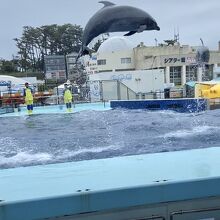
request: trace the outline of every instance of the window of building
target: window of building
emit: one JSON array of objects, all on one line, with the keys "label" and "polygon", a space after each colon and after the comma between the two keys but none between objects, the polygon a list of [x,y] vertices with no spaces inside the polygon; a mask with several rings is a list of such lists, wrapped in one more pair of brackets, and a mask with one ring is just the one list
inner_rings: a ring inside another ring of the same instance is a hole
[{"label": "window of building", "polygon": [[57,59],[56,62],[57,65],[65,65],[65,60],[63,59]]},{"label": "window of building", "polygon": [[65,65],[49,65],[51,66],[46,66],[46,70],[49,71],[63,70],[65,70]]},{"label": "window of building", "polygon": [[65,72],[59,72],[59,78],[66,78]]},{"label": "window of building", "polygon": [[75,68],[75,64],[69,64],[68,68],[69,66],[69,69],[74,69]]},{"label": "window of building", "polygon": [[53,72],[52,74],[51,72],[51,78],[57,78],[57,74]]},{"label": "window of building", "polygon": [[68,60],[68,62],[73,63],[77,62],[76,61],[76,58],[73,57],[69,57]]},{"label": "window of building", "polygon": [[179,66],[175,67],[170,67],[170,83],[174,83],[176,85],[181,85],[181,67]]},{"label": "window of building", "polygon": [[205,65],[203,69],[202,80],[203,81],[209,81],[213,79],[213,72],[211,68],[211,65]]},{"label": "window of building", "polygon": [[52,65],[56,62],[52,59],[45,59],[45,64],[51,65],[52,63]]},{"label": "window of building", "polygon": [[121,58],[121,64],[127,64],[131,63],[131,58]]},{"label": "window of building", "polygon": [[182,57],[181,60],[182,63],[185,63],[185,57]]},{"label": "window of building", "polygon": [[99,65],[106,65],[106,60],[104,59],[100,60],[98,60],[97,63]]},{"label": "window of building", "polygon": [[197,70],[196,66],[186,66],[186,82],[191,81],[196,81],[197,79]]}]

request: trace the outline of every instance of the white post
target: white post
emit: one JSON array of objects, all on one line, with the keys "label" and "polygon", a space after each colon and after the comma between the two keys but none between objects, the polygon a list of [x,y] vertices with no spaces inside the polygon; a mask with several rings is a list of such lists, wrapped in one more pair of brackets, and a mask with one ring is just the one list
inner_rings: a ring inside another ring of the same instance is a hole
[{"label": "white post", "polygon": [[186,83],[186,66],[184,65],[182,66],[181,77],[181,85],[185,85]]},{"label": "white post", "polygon": [[202,82],[202,79],[203,71],[202,67],[198,67],[197,72],[197,80],[198,82]]},{"label": "white post", "polygon": [[214,64],[213,73],[213,78],[217,78],[217,75],[216,70],[218,66],[218,64]]},{"label": "white post", "polygon": [[170,67],[168,66],[166,66],[165,73],[165,83],[170,83]]}]

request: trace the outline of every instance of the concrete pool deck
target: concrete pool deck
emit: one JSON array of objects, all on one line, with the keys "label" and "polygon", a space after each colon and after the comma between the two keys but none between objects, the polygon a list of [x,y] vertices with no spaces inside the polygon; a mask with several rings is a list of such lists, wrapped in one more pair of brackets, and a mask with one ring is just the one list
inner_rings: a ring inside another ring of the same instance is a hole
[{"label": "concrete pool deck", "polygon": [[219,158],[220,152],[220,148],[209,148],[205,149],[183,151],[132,156],[76,162],[56,164],[0,170],[0,219],[9,220],[25,220],[49,218],[58,216],[71,215],[99,211],[137,206],[142,205],[202,198],[216,196],[220,196],[220,162]]}]

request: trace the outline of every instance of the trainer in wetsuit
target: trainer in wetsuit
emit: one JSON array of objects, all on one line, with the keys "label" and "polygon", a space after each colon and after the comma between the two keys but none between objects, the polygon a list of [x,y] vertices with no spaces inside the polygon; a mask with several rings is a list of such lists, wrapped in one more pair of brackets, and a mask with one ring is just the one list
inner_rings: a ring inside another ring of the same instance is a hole
[{"label": "trainer in wetsuit", "polygon": [[27,106],[28,114],[32,114],[33,110],[33,92],[31,88],[29,88],[29,85],[26,81],[25,85],[24,94],[25,99],[25,103]]},{"label": "trainer in wetsuit", "polygon": [[63,94],[64,98],[64,102],[66,105],[67,111],[70,112],[72,111],[72,97],[73,99],[72,94],[70,90],[67,86],[67,84],[64,84],[64,89]]}]

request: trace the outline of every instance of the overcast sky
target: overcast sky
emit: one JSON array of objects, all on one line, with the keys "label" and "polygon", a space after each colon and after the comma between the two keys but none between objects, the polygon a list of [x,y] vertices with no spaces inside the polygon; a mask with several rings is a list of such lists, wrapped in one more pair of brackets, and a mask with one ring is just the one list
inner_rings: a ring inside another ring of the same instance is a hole
[{"label": "overcast sky", "polygon": [[[217,49],[220,38],[220,0],[113,0],[111,1],[119,5],[130,5],[143,9],[153,17],[154,17],[161,29],[161,31],[146,31],[142,33],[134,35],[128,38],[136,44],[142,41],[147,45],[155,45],[155,37],[160,44],[163,40],[173,38],[174,33],[174,29],[179,28],[180,38],[180,43],[195,46],[200,45],[200,38],[202,38],[205,44],[211,49]],[[12,54],[16,55],[17,50],[13,38],[17,37],[21,37],[23,26],[31,26],[38,27],[43,25],[72,23],[80,25],[84,28],[90,17],[103,6],[97,2],[100,0],[0,0],[0,54],[0,58],[8,59],[12,59]]]}]

